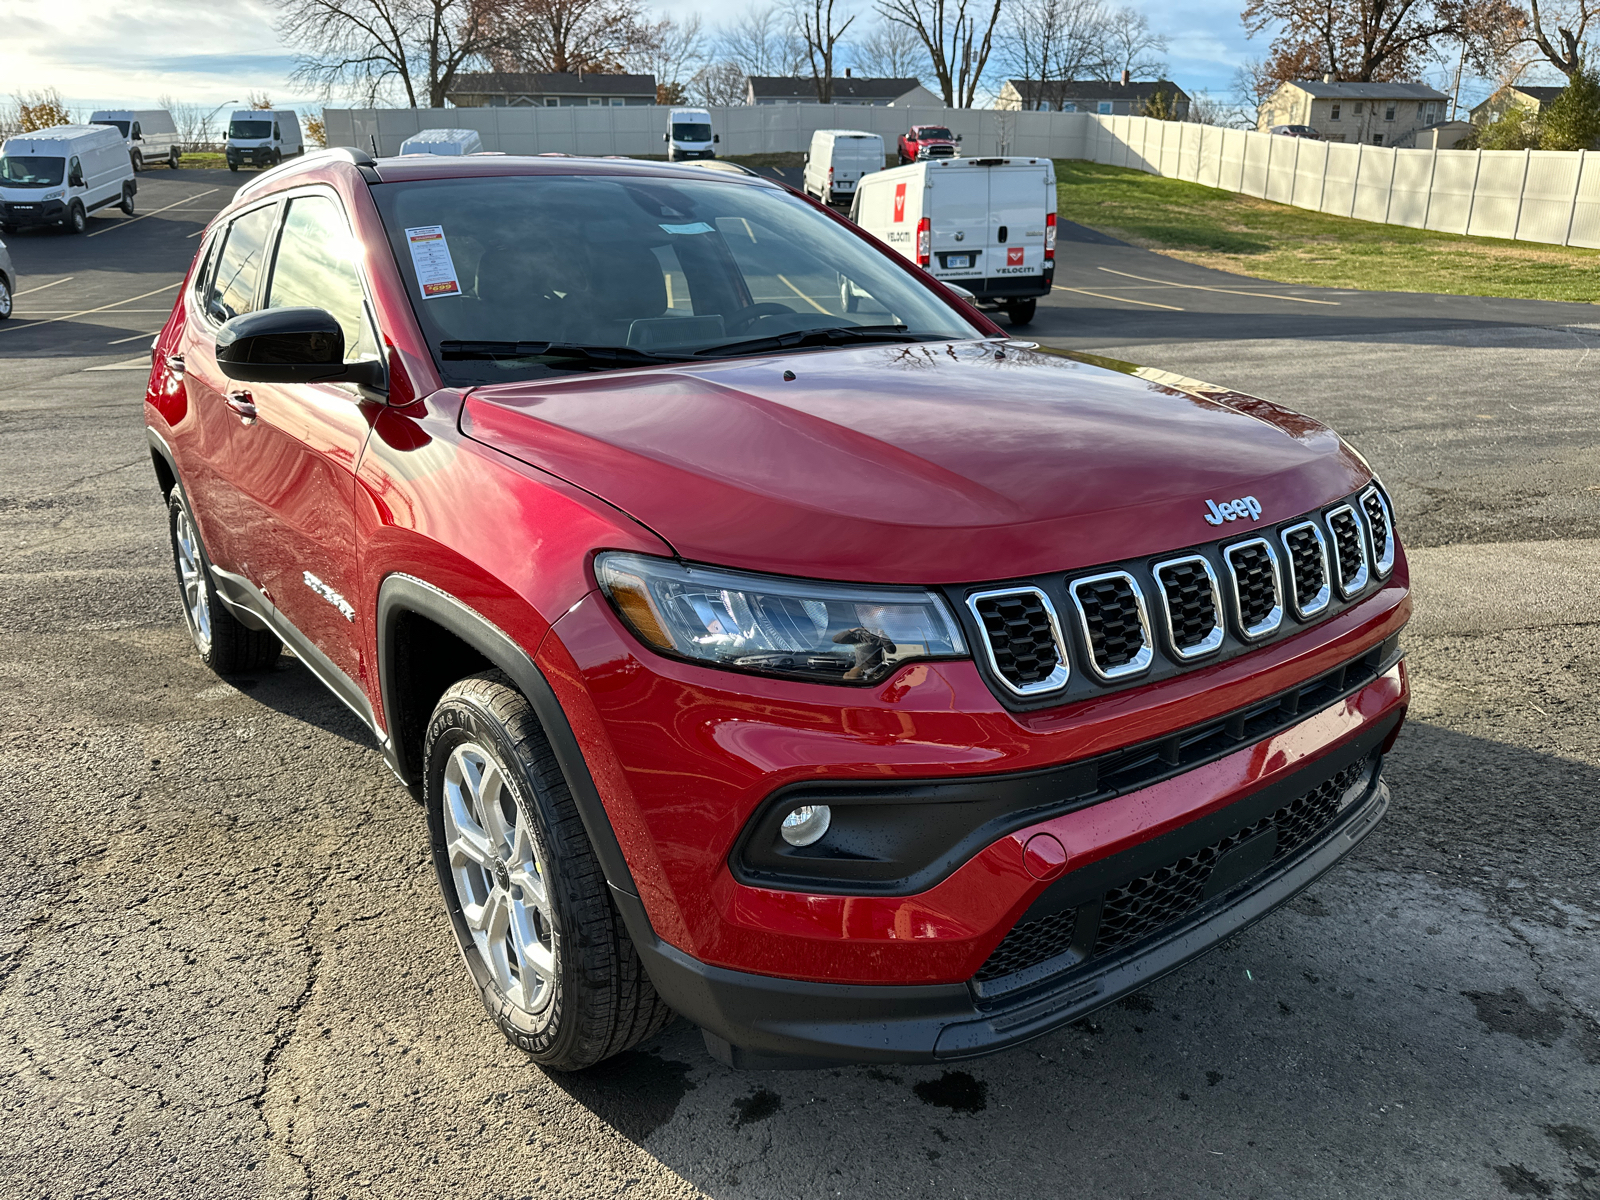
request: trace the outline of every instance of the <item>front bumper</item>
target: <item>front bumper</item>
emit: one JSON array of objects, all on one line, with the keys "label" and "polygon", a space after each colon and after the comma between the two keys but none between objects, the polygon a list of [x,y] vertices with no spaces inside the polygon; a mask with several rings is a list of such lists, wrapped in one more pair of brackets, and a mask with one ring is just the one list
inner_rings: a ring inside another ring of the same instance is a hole
[{"label": "front bumper", "polygon": [[[1017,1045],[1082,1017],[1190,962],[1286,903],[1340,861],[1373,829],[1389,805],[1389,790],[1380,778],[1381,748],[1403,719],[1396,711],[1332,755],[1200,821],[1093,866],[1094,888],[1138,878],[1151,860],[1178,862],[1216,843],[1218,830],[1246,830],[1343,771],[1364,772],[1359,794],[1305,844],[1281,860],[1226,888],[1166,925],[1115,951],[1098,955],[1071,948],[1036,968],[981,982],[916,986],[837,985],[781,979],[706,965],[654,937],[638,938],[637,929],[649,927],[636,898],[616,893],[652,981],[667,1003],[701,1027],[710,1053],[729,1066],[747,1069],[807,1068],[849,1062],[932,1063],[979,1056]],[[1095,934],[1080,917],[1075,943],[1094,947]],[[1076,886],[1072,871],[1055,886]]]},{"label": "front bumper", "polygon": [[0,222],[17,227],[60,224],[66,216],[66,203],[63,199],[35,202],[0,202]]},{"label": "front bumper", "polygon": [[226,150],[226,162],[231,166],[267,166],[273,164],[277,159],[278,152],[271,148],[230,149]]}]

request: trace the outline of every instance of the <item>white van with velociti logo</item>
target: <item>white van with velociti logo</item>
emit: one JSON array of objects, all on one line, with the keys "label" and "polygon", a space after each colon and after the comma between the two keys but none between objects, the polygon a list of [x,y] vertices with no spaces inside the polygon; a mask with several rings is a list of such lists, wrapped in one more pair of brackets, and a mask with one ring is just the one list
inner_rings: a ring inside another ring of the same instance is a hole
[{"label": "white van with velociti logo", "polygon": [[1054,275],[1057,195],[1054,165],[1050,159],[1027,157],[979,157],[923,161],[866,175],[858,185],[850,219],[943,282],[958,284],[975,295],[979,308],[1004,310],[1013,325],[1031,322],[1038,297],[1050,293]]}]

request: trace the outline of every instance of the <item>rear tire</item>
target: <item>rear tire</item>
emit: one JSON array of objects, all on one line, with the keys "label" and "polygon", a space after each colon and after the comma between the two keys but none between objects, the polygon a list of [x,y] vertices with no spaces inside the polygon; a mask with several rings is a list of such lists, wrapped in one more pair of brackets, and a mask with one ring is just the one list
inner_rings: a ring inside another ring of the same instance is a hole
[{"label": "rear tire", "polygon": [[134,194],[129,185],[125,184],[118,207],[127,216],[134,216],[136,207]]},{"label": "rear tire", "polygon": [[81,202],[73,201],[69,209],[64,225],[66,232],[75,235],[80,235],[85,232],[87,224],[86,212]]},{"label": "rear tire", "polygon": [[657,1033],[672,1019],[672,1012],[655,992],[618,913],[558,763],[531,706],[502,673],[490,671],[461,680],[446,691],[435,708],[425,739],[424,786],[436,871],[458,943],[485,1007],[504,1036],[542,1067],[563,1072],[584,1069]]},{"label": "rear tire", "polygon": [[4,277],[0,277],[0,321],[6,320],[11,316],[13,309],[13,299],[11,289],[8,282]]},{"label": "rear tire", "polygon": [[169,498],[169,533],[186,624],[202,661],[220,675],[263,671],[278,659],[282,645],[271,631],[250,629],[232,615],[217,597],[208,559],[191,516],[177,487]]},{"label": "rear tire", "polygon": [[1036,298],[1008,302],[1006,306],[1006,312],[1011,324],[1016,325],[1025,325],[1031,322],[1034,317],[1037,303]]},{"label": "rear tire", "polygon": [[175,170],[180,168],[181,152],[177,147],[174,147],[169,150],[167,164],[170,170]]}]

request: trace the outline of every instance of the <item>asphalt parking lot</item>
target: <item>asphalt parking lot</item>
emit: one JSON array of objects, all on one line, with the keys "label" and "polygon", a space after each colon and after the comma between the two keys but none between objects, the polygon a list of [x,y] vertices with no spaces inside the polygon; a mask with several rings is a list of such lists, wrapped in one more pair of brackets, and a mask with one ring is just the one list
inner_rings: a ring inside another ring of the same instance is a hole
[{"label": "asphalt parking lot", "polygon": [[1353,860],[1291,905],[1199,964],[1036,1044],[959,1067],[741,1074],[715,1064],[685,1025],[581,1077],[545,1076],[500,1040],[468,986],[437,900],[422,813],[386,771],[362,727],[291,658],[267,675],[224,684],[189,651],[142,427],[143,347],[162,322],[203,223],[243,178],[213,171],[141,175],[140,219],[96,215],[83,239],[33,232],[6,238],[21,274],[16,317],[0,325],[0,750],[10,795],[0,822],[0,1193],[17,1196],[563,1196],[1600,1197],[1600,732],[1593,699],[1600,640],[1600,307],[1291,289],[1195,268],[1085,234],[1062,241],[1059,285],[1026,334],[1249,390],[1331,421],[1368,455],[1394,493],[1419,599],[1408,641],[1414,693],[1410,724],[1390,760],[1391,814]]}]

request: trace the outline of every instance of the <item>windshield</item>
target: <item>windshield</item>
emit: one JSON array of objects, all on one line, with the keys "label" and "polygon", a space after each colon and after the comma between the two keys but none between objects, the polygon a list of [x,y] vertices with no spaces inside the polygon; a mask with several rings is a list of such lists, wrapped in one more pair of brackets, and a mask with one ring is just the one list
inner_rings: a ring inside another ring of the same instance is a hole
[{"label": "windshield", "polygon": [[712,131],[710,123],[695,123],[675,122],[671,125],[673,140],[685,142],[706,142],[712,140]]},{"label": "windshield", "polygon": [[665,181],[644,176],[546,176],[385,183],[372,189],[418,316],[446,381],[460,383],[523,379],[668,361],[877,340],[906,341],[962,339],[983,336],[898,264],[801,200],[778,189],[719,179]]},{"label": "windshield", "polygon": [[264,139],[271,136],[272,124],[271,120],[243,120],[235,119],[230,122],[228,135],[230,139],[242,140],[251,139]]},{"label": "windshield", "polygon": [[920,132],[918,140],[953,140],[952,134],[947,128],[937,127],[923,127]]},{"label": "windshield", "polygon": [[48,187],[62,184],[66,159],[57,157],[4,156],[0,160],[0,186],[21,187]]},{"label": "windshield", "polygon": [[117,129],[122,136],[126,138],[129,132],[129,122],[116,120],[101,119],[90,122],[91,124],[111,127]]}]

